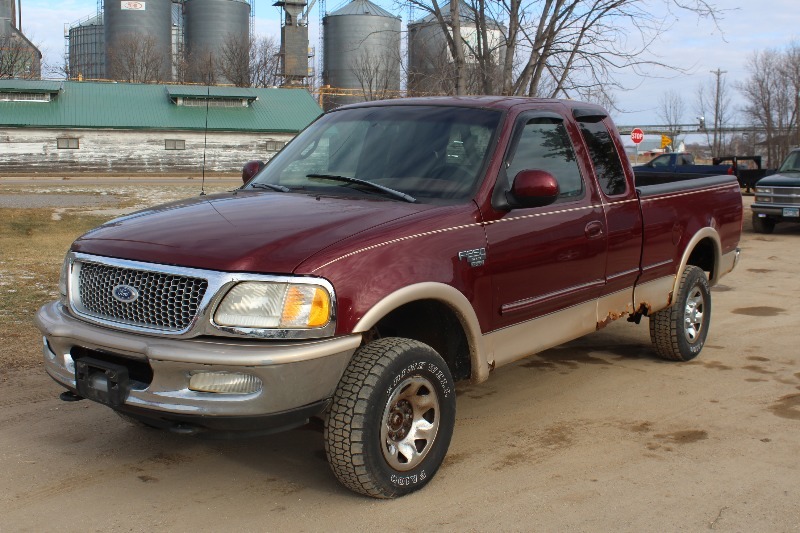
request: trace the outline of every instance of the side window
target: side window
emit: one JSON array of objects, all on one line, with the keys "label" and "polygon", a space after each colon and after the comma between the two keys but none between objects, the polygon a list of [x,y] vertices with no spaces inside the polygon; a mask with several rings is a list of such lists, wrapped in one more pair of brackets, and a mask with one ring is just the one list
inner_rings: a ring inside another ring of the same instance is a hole
[{"label": "side window", "polygon": [[658,156],[650,162],[651,166],[656,167],[667,167],[669,162],[669,156]]},{"label": "side window", "polygon": [[[592,123],[580,123],[581,132],[588,149],[599,184],[604,193],[609,196],[624,194],[627,189],[626,179],[618,153],[612,137],[604,123],[601,121]],[[657,166],[657,158],[653,166]]]},{"label": "side window", "polygon": [[523,170],[544,170],[552,174],[558,180],[560,192],[559,199],[579,197],[583,195],[583,183],[574,150],[565,127],[561,120],[549,118],[534,118],[525,125],[515,151],[507,162],[506,171],[510,186],[517,173]]}]

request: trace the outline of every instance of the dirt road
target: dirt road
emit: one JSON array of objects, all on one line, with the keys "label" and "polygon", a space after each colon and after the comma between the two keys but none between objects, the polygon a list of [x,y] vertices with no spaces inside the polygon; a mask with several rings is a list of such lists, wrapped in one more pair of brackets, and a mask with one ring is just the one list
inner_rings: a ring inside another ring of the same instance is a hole
[{"label": "dirt road", "polygon": [[[130,427],[105,407],[86,401],[68,404],[57,400],[60,389],[39,369],[11,370],[0,381],[0,531],[243,531],[678,531],[800,531],[800,313],[793,307],[800,299],[800,227],[779,227],[773,236],[755,235],[746,223],[742,262],[713,292],[713,320],[708,343],[697,361],[681,364],[656,360],[650,348],[647,324],[616,323],[602,331],[496,371],[485,385],[459,387],[457,426],[445,465],[425,490],[396,501],[376,501],[353,495],[338,485],[325,462],[321,433],[315,425],[273,436],[237,441],[213,441]],[[18,346],[34,355],[41,347],[34,343]]]}]

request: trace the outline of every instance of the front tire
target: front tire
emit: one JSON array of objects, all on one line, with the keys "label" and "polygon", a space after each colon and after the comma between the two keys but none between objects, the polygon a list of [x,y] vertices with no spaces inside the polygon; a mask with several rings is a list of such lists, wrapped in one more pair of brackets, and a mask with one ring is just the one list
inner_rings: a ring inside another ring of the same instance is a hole
[{"label": "front tire", "polygon": [[675,303],[670,307],[655,313],[649,319],[651,341],[658,355],[664,359],[678,361],[687,361],[696,357],[703,348],[709,329],[711,314],[711,300],[709,283],[703,270],[695,266],[687,266],[681,278]]},{"label": "front tire", "polygon": [[359,348],[338,384],[326,422],[324,435],[327,458],[334,474],[343,485],[358,493],[377,498],[394,498],[420,489],[435,475],[448,449],[455,421],[455,387],[450,371],[441,356],[429,346],[416,341],[398,338],[382,338]]},{"label": "front tire", "polygon": [[769,234],[773,233],[776,224],[774,220],[767,217],[760,217],[756,214],[753,214],[752,219],[752,223],[755,233]]}]

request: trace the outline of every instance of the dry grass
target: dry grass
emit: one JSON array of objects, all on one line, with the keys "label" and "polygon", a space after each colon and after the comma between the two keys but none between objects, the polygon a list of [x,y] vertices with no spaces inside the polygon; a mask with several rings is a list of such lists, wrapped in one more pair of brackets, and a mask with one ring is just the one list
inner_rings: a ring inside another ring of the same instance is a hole
[{"label": "dry grass", "polygon": [[[60,209],[52,208],[0,208],[0,380],[5,379],[9,370],[35,367],[41,364],[41,336],[33,321],[33,316],[40,306],[58,298],[57,284],[63,257],[75,239],[90,229],[120,214],[119,208],[142,208],[197,194],[197,186],[104,184],[100,185],[83,183],[50,187],[32,186],[28,184],[3,184],[0,188],[0,195],[25,194],[92,194],[113,196],[117,201],[107,213],[97,207]],[[216,185],[209,193],[230,189],[235,182]]]},{"label": "dry grass", "polygon": [[32,319],[35,312],[41,305],[58,297],[57,284],[61,262],[72,241],[87,230],[105,221],[110,217],[66,215],[60,220],[52,220],[53,209],[2,209],[0,219],[0,314],[0,322],[3,326],[0,336],[0,369],[31,367],[40,363],[40,334],[33,324]]}]

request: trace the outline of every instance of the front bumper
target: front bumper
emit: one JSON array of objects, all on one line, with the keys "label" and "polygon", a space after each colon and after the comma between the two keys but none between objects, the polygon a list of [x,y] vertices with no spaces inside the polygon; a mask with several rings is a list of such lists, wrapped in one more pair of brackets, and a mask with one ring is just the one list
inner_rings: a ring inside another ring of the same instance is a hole
[{"label": "front bumper", "polygon": [[[41,307],[34,320],[44,336],[44,368],[54,380],[72,391],[77,391],[75,360],[72,355],[86,350],[141,366],[150,366],[153,378],[147,383],[134,382],[122,404],[112,407],[157,426],[167,427],[170,423],[194,426],[207,429],[255,430],[296,425],[324,410],[354,352],[362,342],[359,334],[320,340],[292,341],[260,341],[204,337],[189,339],[154,337],[118,331],[84,322],[72,317],[60,303],[54,302]],[[263,385],[257,392],[242,394],[199,392],[188,389],[191,374],[198,371],[240,373],[255,376]]]}]

